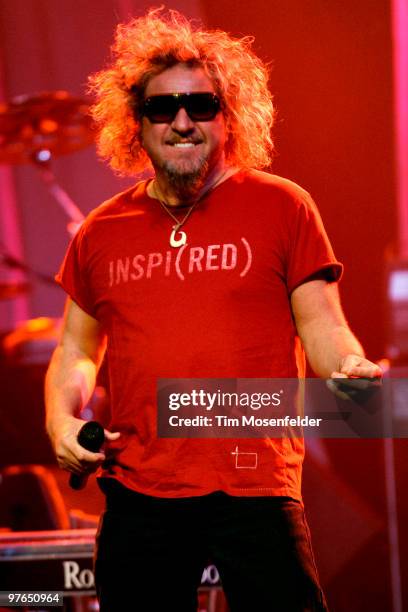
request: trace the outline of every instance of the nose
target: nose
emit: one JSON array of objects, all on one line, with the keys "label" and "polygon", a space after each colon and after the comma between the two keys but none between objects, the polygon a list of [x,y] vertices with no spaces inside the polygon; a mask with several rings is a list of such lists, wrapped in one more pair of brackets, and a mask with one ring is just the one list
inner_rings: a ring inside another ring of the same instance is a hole
[{"label": "nose", "polygon": [[179,133],[186,133],[190,132],[194,129],[195,125],[193,121],[190,118],[185,109],[182,106],[178,111],[171,125],[173,130]]}]

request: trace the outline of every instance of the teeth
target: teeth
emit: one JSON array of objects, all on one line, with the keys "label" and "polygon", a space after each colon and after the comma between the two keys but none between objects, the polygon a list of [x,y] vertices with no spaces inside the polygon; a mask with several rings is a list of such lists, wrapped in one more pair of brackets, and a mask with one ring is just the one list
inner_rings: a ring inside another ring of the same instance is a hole
[{"label": "teeth", "polygon": [[186,148],[193,147],[195,146],[194,143],[176,143],[172,146]]}]

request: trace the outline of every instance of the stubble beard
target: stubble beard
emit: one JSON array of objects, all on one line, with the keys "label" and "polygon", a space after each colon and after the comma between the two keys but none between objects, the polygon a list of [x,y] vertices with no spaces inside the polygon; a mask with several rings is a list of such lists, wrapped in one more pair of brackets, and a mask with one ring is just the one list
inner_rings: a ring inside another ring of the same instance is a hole
[{"label": "stubble beard", "polygon": [[195,165],[195,167],[188,167],[188,165],[184,168],[172,162],[164,161],[161,166],[161,170],[165,174],[169,188],[178,198],[182,202],[188,202],[195,199],[204,185],[209,172],[209,162],[205,159],[201,158]]}]

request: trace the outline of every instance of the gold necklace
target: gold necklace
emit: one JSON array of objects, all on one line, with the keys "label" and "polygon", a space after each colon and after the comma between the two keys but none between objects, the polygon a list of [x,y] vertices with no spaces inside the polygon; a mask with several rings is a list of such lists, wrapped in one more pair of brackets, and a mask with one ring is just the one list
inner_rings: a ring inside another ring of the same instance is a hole
[{"label": "gold necklace", "polygon": [[[182,220],[179,220],[169,209],[165,202],[160,198],[156,188],[156,182],[154,179],[152,186],[154,194],[162,207],[176,223],[172,226],[172,230],[169,242],[171,247],[176,248],[186,245],[187,240],[187,236],[185,232],[180,229],[185,223],[192,212],[200,200],[218,185],[230,169],[228,167],[222,174],[217,181],[216,181],[205,190],[193,203]],[[179,238],[175,237],[177,233],[181,234]]]}]

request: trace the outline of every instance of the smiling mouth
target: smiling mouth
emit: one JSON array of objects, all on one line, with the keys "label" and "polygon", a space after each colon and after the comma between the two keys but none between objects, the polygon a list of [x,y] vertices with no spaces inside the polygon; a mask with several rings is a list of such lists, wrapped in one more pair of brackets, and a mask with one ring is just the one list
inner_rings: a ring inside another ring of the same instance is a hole
[{"label": "smiling mouth", "polygon": [[202,144],[202,141],[197,141],[195,142],[190,141],[186,142],[171,142],[165,143],[168,145],[177,148],[183,148],[187,149],[188,148],[192,148],[200,144]]}]

